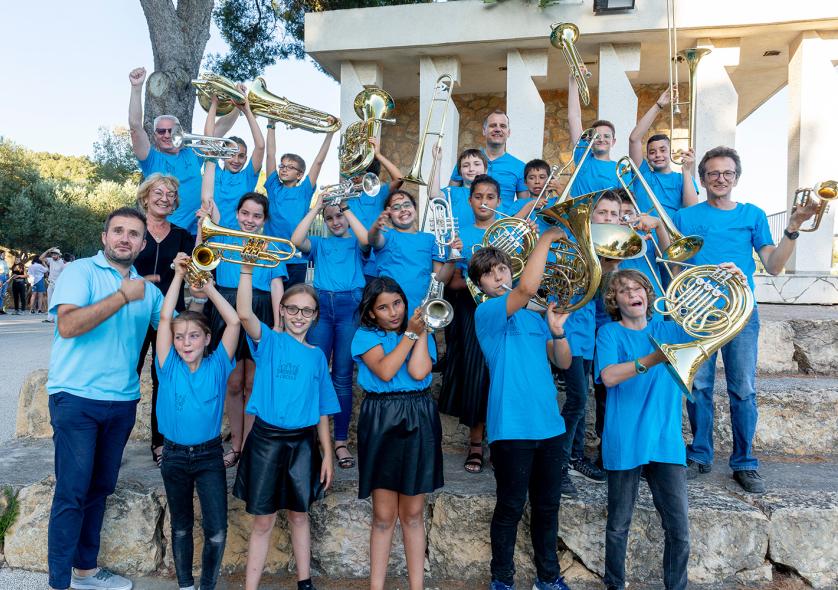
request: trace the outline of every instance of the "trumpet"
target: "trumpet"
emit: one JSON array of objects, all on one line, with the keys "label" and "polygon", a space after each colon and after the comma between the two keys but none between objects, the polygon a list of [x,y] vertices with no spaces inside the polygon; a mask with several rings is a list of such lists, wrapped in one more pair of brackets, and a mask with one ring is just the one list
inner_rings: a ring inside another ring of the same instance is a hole
[{"label": "trumpet", "polygon": [[357,121],[348,126],[342,137],[338,150],[341,174],[348,177],[363,171],[371,164],[374,158],[374,150],[368,139],[379,136],[382,123],[395,123],[395,119],[387,118],[387,114],[395,108],[395,104],[390,94],[382,89],[372,86],[368,86],[355,97],[354,104],[354,109],[361,121]]},{"label": "trumpet", "polygon": [[218,96],[218,103],[216,111],[217,115],[222,116],[232,112],[236,107],[236,103],[243,103],[245,98],[234,82],[223,76],[212,73],[206,72],[199,75],[199,78],[191,81],[192,85],[196,88],[198,101],[200,105],[205,111],[209,111],[213,96]]},{"label": "trumpet", "polygon": [[[436,81],[433,95],[424,130],[411,168],[407,175],[403,177],[403,181],[425,186],[426,182],[422,177],[421,167],[426,145],[426,140],[429,135],[437,136],[436,147],[441,148],[443,139],[448,107],[451,99],[453,84],[453,77],[449,74],[442,74]],[[439,131],[431,131],[430,127],[437,102],[442,102],[442,114],[439,126]]]},{"label": "trumpet", "polygon": [[263,77],[257,77],[250,87],[247,96],[253,114],[284,123],[290,128],[300,128],[316,133],[328,133],[338,131],[341,126],[341,120],[337,117],[296,103],[268,91]]},{"label": "trumpet", "polygon": [[829,202],[838,197],[838,182],[831,180],[826,180],[817,184],[812,188],[800,188],[796,190],[793,199],[792,214],[797,207],[805,207],[811,200],[818,204],[818,210],[810,226],[806,228],[800,228],[799,231],[804,232],[812,232],[817,230],[821,222],[824,215],[828,212]]},{"label": "trumpet", "polygon": [[[214,269],[223,261],[236,264],[247,264],[259,267],[272,268],[297,255],[296,249],[292,242],[281,238],[246,232],[223,227],[216,224],[206,217],[202,221],[199,228],[202,242],[193,249],[192,256],[192,263],[198,271],[210,271]],[[219,237],[227,239],[232,238],[237,238],[243,241],[241,245],[213,239]],[[237,253],[239,258],[231,257],[230,253]]]},{"label": "trumpet", "polygon": [[423,300],[421,306],[422,317],[428,332],[433,332],[437,330],[442,329],[449,325],[453,319],[454,313],[453,308],[450,303],[443,298],[443,294],[444,286],[441,282],[436,280],[436,273],[431,273],[429,287]]},{"label": "trumpet", "polygon": [[380,192],[381,184],[379,178],[373,173],[368,173],[362,176],[361,183],[357,183],[352,179],[347,179],[339,183],[330,185],[322,186],[319,191],[325,206],[330,206],[339,205],[345,200],[359,197],[363,194],[370,196],[375,196]]},{"label": "trumpet", "polygon": [[174,147],[179,148],[192,148],[199,157],[207,159],[228,159],[238,154],[240,147],[233,139],[185,133],[181,126],[176,126],[172,133],[171,139]]},{"label": "trumpet", "polygon": [[586,106],[590,104],[590,92],[586,80],[591,77],[591,73],[585,65],[575,45],[580,33],[577,25],[570,23],[554,23],[551,27],[550,41],[553,46],[561,50],[572,73],[579,93],[581,102]]}]

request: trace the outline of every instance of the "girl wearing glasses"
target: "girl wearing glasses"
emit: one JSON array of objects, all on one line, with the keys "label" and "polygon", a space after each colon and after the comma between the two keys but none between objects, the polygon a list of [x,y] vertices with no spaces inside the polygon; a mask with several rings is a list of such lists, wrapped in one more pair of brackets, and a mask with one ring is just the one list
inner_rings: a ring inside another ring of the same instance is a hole
[{"label": "girl wearing glasses", "polygon": [[[331,362],[332,378],[341,409],[335,420],[335,451],[339,467],[345,469],[355,467],[355,460],[347,446],[348,432],[352,409],[352,389],[353,363],[350,349],[352,338],[357,327],[355,315],[365,283],[363,271],[362,249],[367,247],[367,232],[359,220],[345,204],[323,206],[322,194],[318,193],[315,203],[293,232],[292,241],[301,252],[308,253],[315,264],[314,283],[322,307],[317,324],[312,329],[310,341],[322,350],[327,360]],[[327,237],[307,236],[310,227],[320,211],[331,235]]]},{"label": "girl wearing glasses", "polygon": [[[258,587],[270,544],[271,534],[278,510],[286,510],[297,569],[298,589],[313,590],[310,574],[310,530],[308,512],[313,502],[320,497],[331,484],[334,472],[328,415],[340,412],[340,407],[329,374],[326,357],[320,349],[306,343],[306,335],[318,319],[319,305],[316,293],[312,287],[303,283],[292,286],[283,294],[279,310],[280,325],[272,329],[255,314],[252,303],[254,267],[243,264],[237,299],[237,309],[256,368],[253,391],[245,410],[256,419],[244,449],[232,494],[246,502],[246,512],[254,516],[250,538],[246,569],[246,588],[254,590]],[[317,445],[318,438],[324,455]]]},{"label": "girl wearing glasses", "polygon": [[423,516],[425,495],[443,486],[441,439],[441,424],[436,404],[429,391],[432,364],[436,359],[435,343],[426,330],[420,309],[408,311],[404,291],[392,278],[382,276],[372,280],[365,288],[358,312],[361,325],[352,340],[352,355],[358,366],[358,382],[365,392],[358,421],[359,498],[364,499],[372,495],[373,515],[370,548],[370,590],[383,590],[396,520],[401,522],[408,572],[410,590],[422,590],[426,543]]}]

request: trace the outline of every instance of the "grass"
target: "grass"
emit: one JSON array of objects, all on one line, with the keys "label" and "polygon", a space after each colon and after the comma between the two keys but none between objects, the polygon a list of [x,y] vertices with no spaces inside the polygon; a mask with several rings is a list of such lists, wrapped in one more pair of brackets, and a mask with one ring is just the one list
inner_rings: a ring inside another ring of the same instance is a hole
[{"label": "grass", "polygon": [[0,516],[0,544],[4,541],[6,532],[15,521],[19,512],[19,505],[18,500],[12,488],[7,486],[3,490],[3,494],[5,498],[6,506],[4,511]]}]

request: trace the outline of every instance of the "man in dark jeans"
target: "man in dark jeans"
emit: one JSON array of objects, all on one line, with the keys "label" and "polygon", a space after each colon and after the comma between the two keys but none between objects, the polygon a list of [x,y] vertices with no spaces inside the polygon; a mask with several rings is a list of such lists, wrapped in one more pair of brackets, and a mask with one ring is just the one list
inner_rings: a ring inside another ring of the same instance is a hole
[{"label": "man in dark jeans", "polygon": [[49,585],[54,590],[131,590],[132,581],[96,566],[106,499],[115,489],[124,448],[134,424],[140,385],[135,368],[140,348],[149,325],[157,326],[163,297],[158,289],[146,289],[146,283],[131,267],[143,246],[146,227],[144,215],[135,209],[121,208],[108,215],[102,236],[103,250],[93,257],[78,260],[65,268],[55,288],[51,311],[57,315],[57,333],[52,347],[47,387],[55,453],[56,484],[49,524],[48,543]]}]

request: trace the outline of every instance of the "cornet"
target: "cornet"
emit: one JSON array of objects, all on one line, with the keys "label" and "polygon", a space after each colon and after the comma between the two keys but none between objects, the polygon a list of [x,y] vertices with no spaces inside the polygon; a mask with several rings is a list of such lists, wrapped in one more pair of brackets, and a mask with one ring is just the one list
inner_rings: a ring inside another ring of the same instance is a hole
[{"label": "cornet", "polygon": [[373,173],[367,173],[362,178],[360,183],[355,183],[353,179],[348,179],[336,184],[321,186],[320,192],[325,206],[330,206],[339,205],[345,200],[359,197],[363,194],[370,196],[376,196],[380,191],[381,184],[379,178]]},{"label": "cornet", "polygon": [[590,94],[586,79],[591,78],[591,73],[585,65],[575,45],[579,37],[579,29],[574,23],[554,23],[551,27],[550,41],[553,46],[562,51],[577,86],[581,102],[587,106],[590,102]]},{"label": "cornet", "polygon": [[[453,216],[450,196],[446,198],[438,197],[429,200],[428,205],[430,212],[430,220],[429,229],[433,233],[438,249],[439,256],[444,258],[445,252],[445,248],[452,245],[457,238],[457,221]],[[453,260],[462,258],[461,252],[453,247],[450,254],[449,260]]]},{"label": "cornet", "polygon": [[449,325],[453,319],[454,313],[453,308],[450,303],[443,298],[444,284],[436,280],[436,273],[431,273],[429,288],[422,302],[421,309],[422,317],[428,332],[433,332],[436,330],[442,329]]},{"label": "cornet", "polygon": [[228,159],[238,154],[240,147],[233,139],[185,133],[179,125],[173,130],[171,138],[174,148],[192,148],[199,157],[207,159]]},{"label": "cornet", "polygon": [[828,212],[829,202],[838,197],[838,182],[831,180],[827,180],[817,184],[812,188],[800,188],[796,190],[793,199],[792,214],[797,207],[805,207],[811,200],[818,204],[818,209],[810,227],[805,228],[801,227],[798,231],[805,232],[812,232],[818,229],[824,215]]}]

